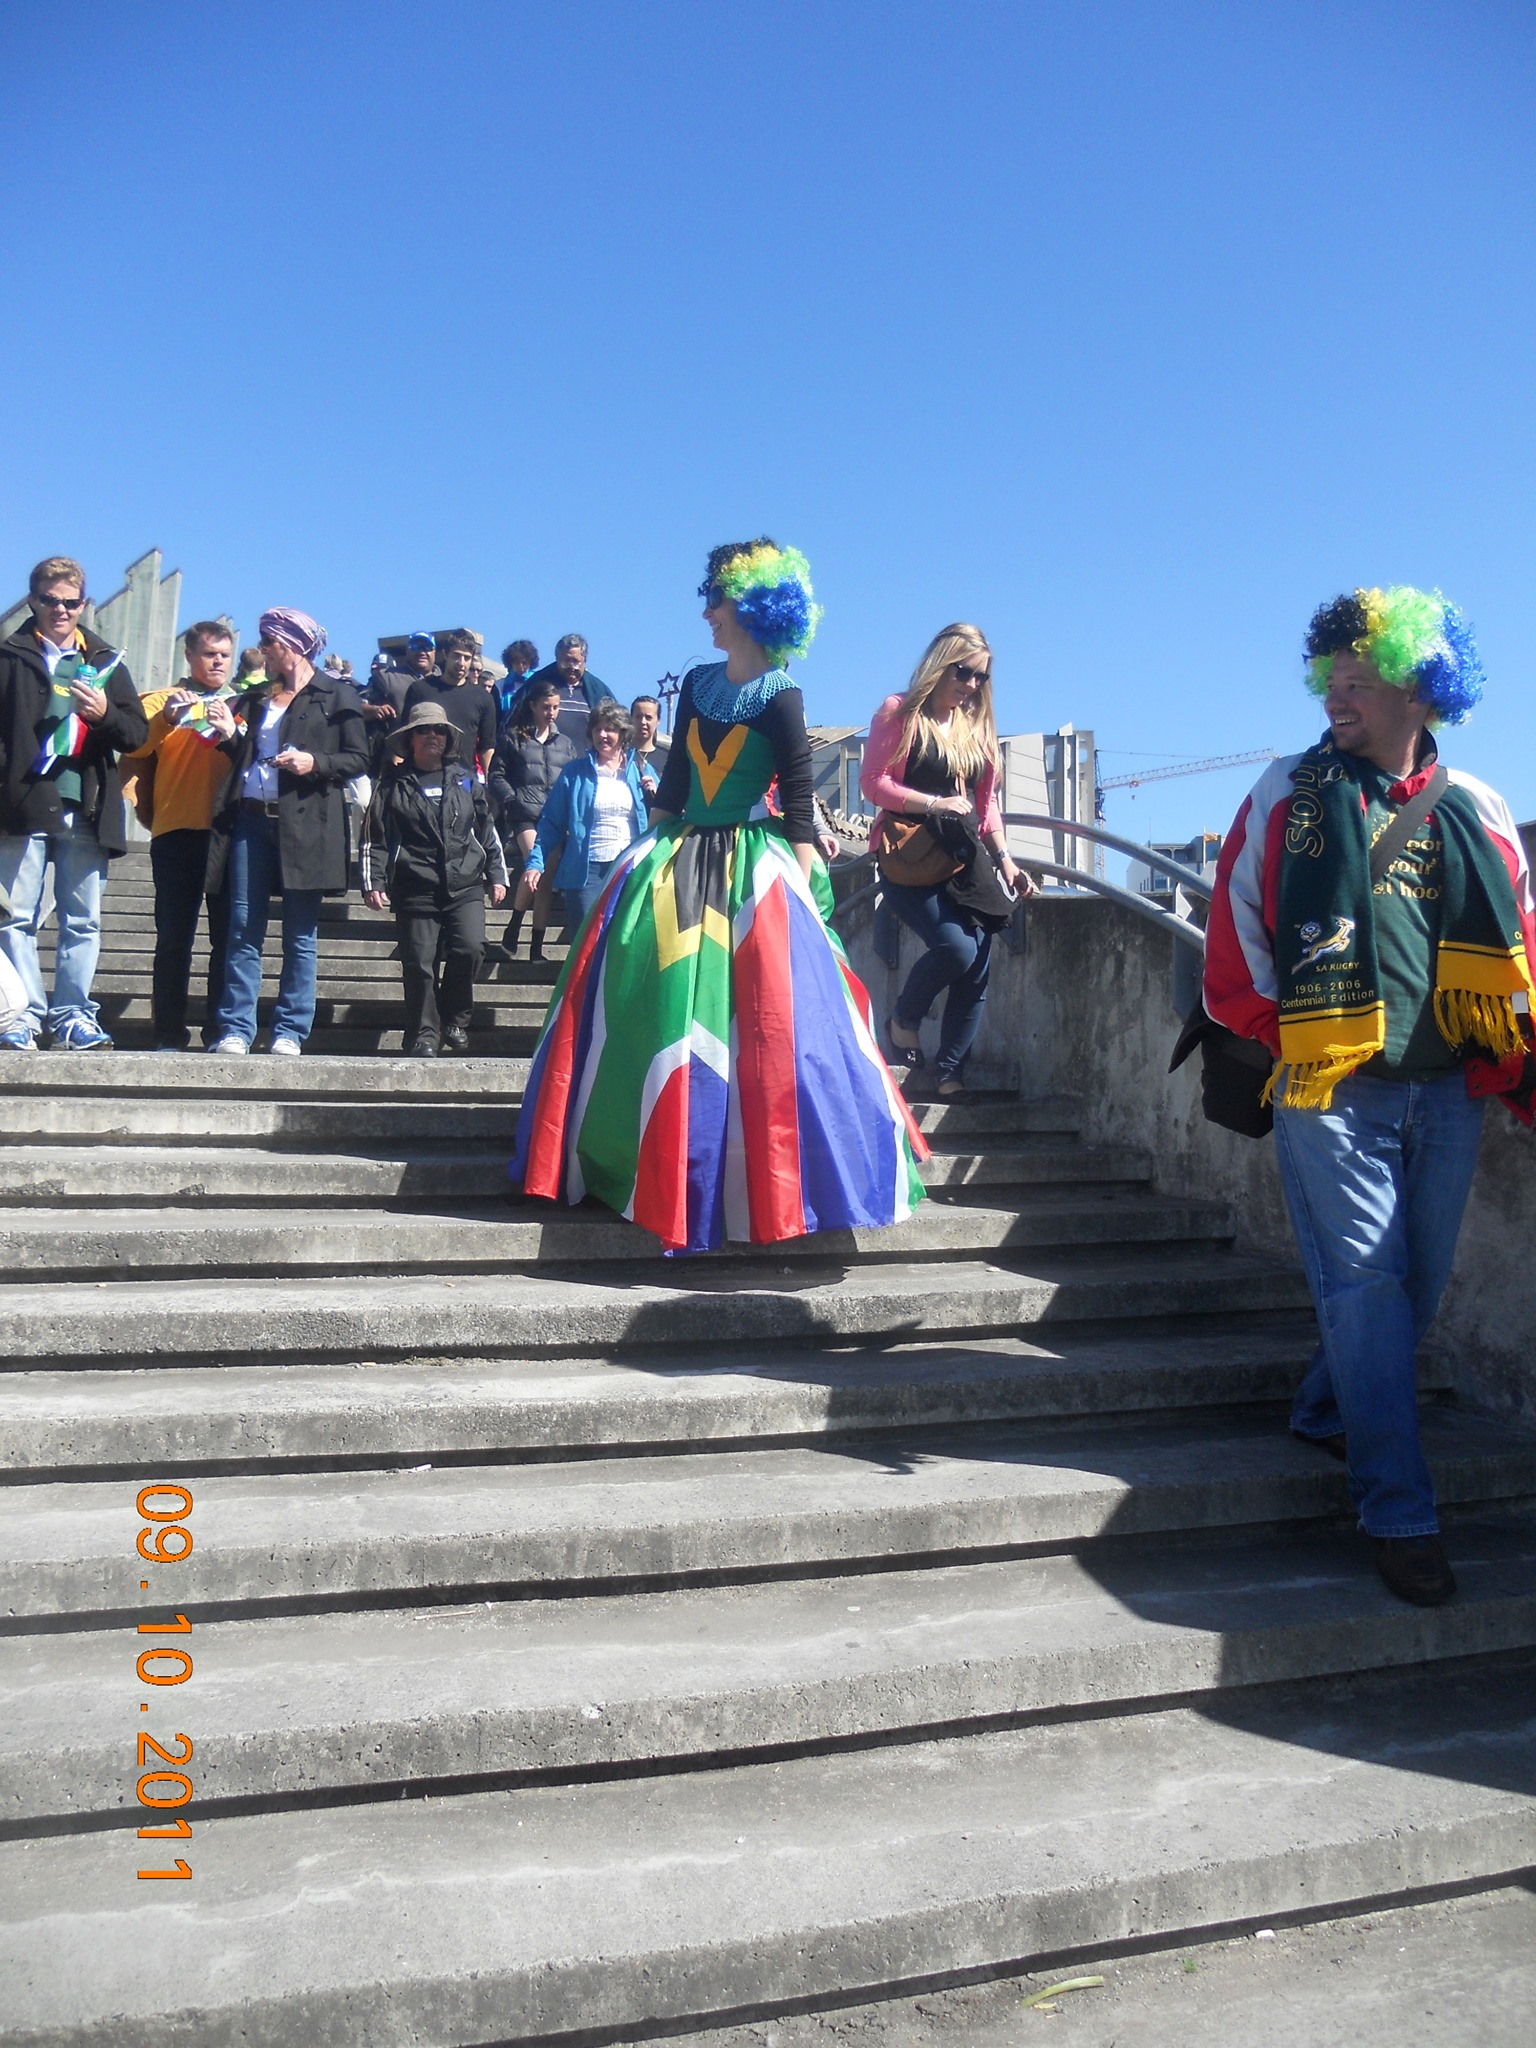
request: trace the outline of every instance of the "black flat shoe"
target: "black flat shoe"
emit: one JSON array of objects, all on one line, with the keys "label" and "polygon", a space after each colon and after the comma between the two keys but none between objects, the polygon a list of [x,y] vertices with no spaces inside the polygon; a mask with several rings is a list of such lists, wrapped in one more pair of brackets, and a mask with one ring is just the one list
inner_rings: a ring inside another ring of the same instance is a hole
[{"label": "black flat shoe", "polygon": [[1438,1536],[1373,1538],[1377,1570],[1390,1591],[1402,1599],[1416,1605],[1429,1606],[1444,1604],[1455,1596],[1458,1586]]},{"label": "black flat shoe", "polygon": [[404,1056],[415,1058],[434,1058],[438,1056],[438,1046],[435,1040],[426,1036],[420,1036],[411,1042],[409,1046],[404,1048]]},{"label": "black flat shoe", "polygon": [[913,1046],[902,1046],[895,1040],[893,1031],[894,1019],[888,1019],[885,1026],[885,1037],[888,1050],[888,1063],[894,1073],[914,1074],[926,1068],[926,1061],[920,1044]]},{"label": "black flat shoe", "polygon": [[450,1026],[443,1033],[442,1052],[461,1056],[467,1053],[469,1044],[467,1028],[462,1026]]}]

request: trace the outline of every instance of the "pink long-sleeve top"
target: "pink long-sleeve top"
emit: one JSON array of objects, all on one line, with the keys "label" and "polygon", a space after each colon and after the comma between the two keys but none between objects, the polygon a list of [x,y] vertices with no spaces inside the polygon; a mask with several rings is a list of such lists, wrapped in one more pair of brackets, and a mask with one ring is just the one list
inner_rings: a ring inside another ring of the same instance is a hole
[{"label": "pink long-sleeve top", "polygon": [[[885,699],[872,721],[861,765],[860,790],[866,800],[881,809],[901,813],[909,800],[917,796],[926,799],[926,793],[917,791],[898,778],[898,772],[906,766],[901,750],[903,696],[893,695]],[[979,832],[983,838],[1003,830],[1002,816],[996,797],[996,773],[989,765],[978,777],[975,800]]]}]

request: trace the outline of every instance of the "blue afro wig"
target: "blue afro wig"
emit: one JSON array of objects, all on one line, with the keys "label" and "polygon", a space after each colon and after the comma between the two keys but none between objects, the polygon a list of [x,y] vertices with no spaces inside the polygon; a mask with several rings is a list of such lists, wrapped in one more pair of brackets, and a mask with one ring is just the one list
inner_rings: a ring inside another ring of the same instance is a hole
[{"label": "blue afro wig", "polygon": [[822,607],[815,603],[808,561],[796,548],[782,548],[765,536],[751,542],[726,544],[711,551],[701,594],[707,598],[717,591],[734,602],[737,617],[752,637],[778,665],[807,653],[822,615]]}]

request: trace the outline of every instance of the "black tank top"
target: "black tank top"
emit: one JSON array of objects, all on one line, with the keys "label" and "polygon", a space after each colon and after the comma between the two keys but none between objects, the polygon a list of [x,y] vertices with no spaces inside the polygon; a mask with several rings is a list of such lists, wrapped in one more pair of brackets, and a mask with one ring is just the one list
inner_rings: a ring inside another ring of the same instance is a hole
[{"label": "black tank top", "polygon": [[[956,794],[956,776],[946,763],[935,741],[931,735],[916,739],[908,755],[902,779],[907,786],[924,794],[942,796]],[[972,775],[965,783],[965,790],[974,804],[978,778]]]}]

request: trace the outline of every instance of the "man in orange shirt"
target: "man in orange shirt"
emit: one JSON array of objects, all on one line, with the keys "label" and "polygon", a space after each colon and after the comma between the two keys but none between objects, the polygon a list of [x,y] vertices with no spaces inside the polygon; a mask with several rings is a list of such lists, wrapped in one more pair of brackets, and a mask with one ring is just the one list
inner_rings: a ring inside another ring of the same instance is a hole
[{"label": "man in orange shirt", "polygon": [[[142,706],[149,719],[148,739],[128,760],[154,763],[148,801],[139,799],[140,820],[150,824],[156,934],[153,976],[153,1027],[155,1049],[177,1051],[188,1048],[187,1008],[193,949],[204,888],[213,811],[231,766],[206,715],[208,699],[230,697],[235,642],[231,629],[220,621],[201,621],[187,629],[185,643],[188,676],[175,689],[147,694]],[[228,919],[228,894],[207,898],[210,956],[203,1038],[205,1046],[216,1034],[214,1018],[222,988]]]}]

